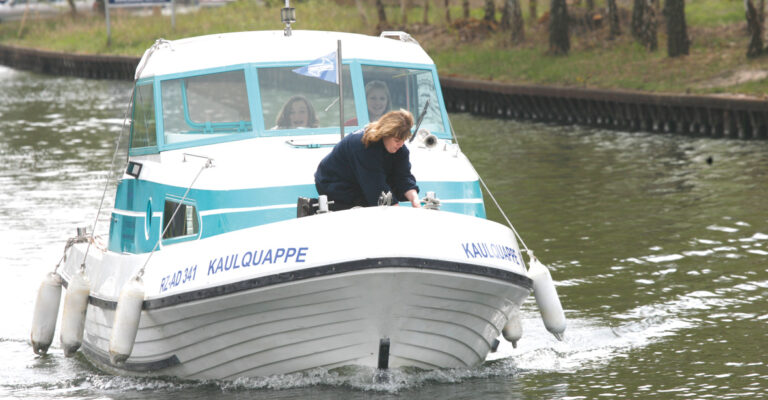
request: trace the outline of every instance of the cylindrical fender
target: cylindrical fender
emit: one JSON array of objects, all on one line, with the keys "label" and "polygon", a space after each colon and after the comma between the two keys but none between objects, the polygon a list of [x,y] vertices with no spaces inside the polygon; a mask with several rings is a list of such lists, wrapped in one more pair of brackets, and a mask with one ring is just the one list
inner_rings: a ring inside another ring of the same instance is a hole
[{"label": "cylindrical fender", "polygon": [[562,341],[566,327],[566,321],[562,306],[548,268],[541,263],[538,259],[532,256],[529,266],[528,276],[533,280],[534,292],[535,298],[544,323],[548,331],[554,335],[557,339]]},{"label": "cylindrical fender", "polygon": [[522,337],[522,330],[521,317],[519,307],[515,306],[512,310],[510,314],[507,322],[502,329],[502,336],[514,346],[512,347],[516,349],[518,340]]},{"label": "cylindrical fender", "polygon": [[70,357],[74,355],[82,344],[83,333],[90,290],[90,282],[82,269],[72,276],[67,287],[62,314],[62,321],[60,337],[65,356]]},{"label": "cylindrical fender", "polygon": [[113,364],[121,364],[125,362],[132,352],[139,325],[144,297],[144,285],[140,277],[134,277],[128,281],[122,290],[117,303],[109,345],[110,359]]},{"label": "cylindrical fender", "polygon": [[50,272],[45,276],[40,285],[37,296],[33,316],[31,335],[31,341],[34,352],[39,355],[45,355],[49,347],[52,343],[60,304],[62,284],[62,280],[59,274],[54,272]]}]

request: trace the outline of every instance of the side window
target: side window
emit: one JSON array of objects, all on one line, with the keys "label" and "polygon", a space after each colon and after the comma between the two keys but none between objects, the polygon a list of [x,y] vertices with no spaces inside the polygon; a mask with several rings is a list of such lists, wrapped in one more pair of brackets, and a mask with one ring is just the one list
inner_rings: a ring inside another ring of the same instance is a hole
[{"label": "side window", "polygon": [[250,132],[252,128],[244,71],[239,70],[162,81],[161,86],[164,137],[167,144],[239,133]]},{"label": "side window", "polygon": [[[265,126],[266,130],[338,127],[339,123],[338,85],[334,83],[316,77],[306,76],[294,71],[302,66],[292,67],[260,68],[258,74]],[[348,65],[344,65],[342,77],[344,88],[344,117],[347,125],[353,125],[352,121],[356,122],[356,115],[350,74]]]},{"label": "side window", "polygon": [[363,65],[362,70],[366,93],[366,104],[370,120],[374,120],[384,112],[401,108],[410,111],[417,119],[429,100],[429,105],[421,126],[433,132],[444,132],[443,119],[433,76],[432,71],[428,69],[401,68]]},{"label": "side window", "polygon": [[156,146],[157,142],[156,135],[155,112],[153,84],[144,84],[136,87],[134,94],[132,114],[131,135],[130,148],[136,148]]},{"label": "side window", "polygon": [[[168,227],[163,236],[163,240],[186,237],[195,236],[199,233],[198,213],[195,206],[190,204],[181,204],[177,201],[166,199],[164,206],[163,219],[163,228]],[[174,217],[174,212],[178,206],[179,208]]]}]

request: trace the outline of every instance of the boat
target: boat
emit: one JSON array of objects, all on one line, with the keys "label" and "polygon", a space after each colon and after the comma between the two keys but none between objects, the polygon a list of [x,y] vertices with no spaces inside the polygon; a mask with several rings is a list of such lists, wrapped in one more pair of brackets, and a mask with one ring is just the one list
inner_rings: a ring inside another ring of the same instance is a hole
[{"label": "boat", "polygon": [[[106,240],[82,228],[68,243],[61,263],[40,285],[32,328],[32,344],[37,354],[45,354],[52,343],[63,285],[66,289],[61,320],[61,342],[66,356],[81,352],[96,367],[115,374],[181,377],[185,379],[231,379],[352,366],[376,368],[465,368],[481,364],[502,338],[519,339],[519,307],[534,290],[548,297],[538,303],[549,311],[553,334],[560,337],[565,328],[564,316],[548,271],[541,280],[528,270],[513,228],[487,219],[479,175],[460,148],[449,121],[435,64],[414,38],[404,32],[384,32],[379,36],[334,32],[292,30],[289,23],[284,30],[225,33],[171,41],[159,40],[145,52],[138,66],[129,117],[130,136],[127,165],[118,182]],[[326,199],[316,193],[313,176],[318,164],[341,138],[369,123],[364,85],[373,80],[387,83],[392,107],[409,110],[421,119],[408,150],[425,208],[391,204],[384,193],[381,206],[328,212]],[[312,102],[316,121],[311,127],[287,128],[275,124],[282,104],[297,93]],[[302,71],[334,69],[340,67],[340,84]],[[301,199],[318,199],[317,211],[301,216]]]}]

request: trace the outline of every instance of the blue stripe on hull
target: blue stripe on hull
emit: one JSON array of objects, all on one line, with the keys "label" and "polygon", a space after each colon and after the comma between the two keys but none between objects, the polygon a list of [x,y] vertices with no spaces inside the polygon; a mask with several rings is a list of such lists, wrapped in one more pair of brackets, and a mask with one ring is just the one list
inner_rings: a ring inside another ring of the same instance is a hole
[{"label": "blue stripe on hull", "polygon": [[[200,235],[185,238],[189,240],[209,237],[228,232],[294,218],[296,214],[295,205],[299,196],[316,197],[317,193],[313,184],[234,190],[190,190],[184,203],[194,204],[201,216]],[[109,237],[109,250],[117,252],[144,253],[152,250],[162,231],[162,218],[151,215],[163,212],[165,200],[169,198],[179,201],[185,192],[185,188],[132,179],[124,179],[117,188],[115,211],[112,215]],[[465,200],[467,202],[448,202],[441,204],[441,210],[485,218],[486,216],[478,181],[464,182],[418,182],[422,194],[433,190],[440,199]],[[177,242],[184,239],[174,239],[165,243]]]}]

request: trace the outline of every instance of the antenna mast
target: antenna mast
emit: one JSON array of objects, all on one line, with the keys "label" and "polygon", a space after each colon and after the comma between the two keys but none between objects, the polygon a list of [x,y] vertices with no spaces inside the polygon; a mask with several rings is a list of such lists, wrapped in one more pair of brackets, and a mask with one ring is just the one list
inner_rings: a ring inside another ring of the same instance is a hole
[{"label": "antenna mast", "polygon": [[296,22],[295,13],[295,8],[290,7],[289,0],[285,0],[285,7],[281,9],[281,20],[285,25],[284,32],[284,36],[291,36],[292,33],[291,28],[291,24]]}]

